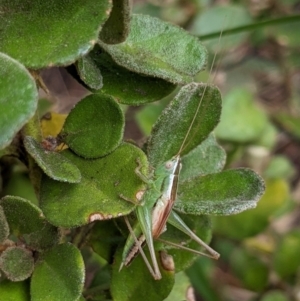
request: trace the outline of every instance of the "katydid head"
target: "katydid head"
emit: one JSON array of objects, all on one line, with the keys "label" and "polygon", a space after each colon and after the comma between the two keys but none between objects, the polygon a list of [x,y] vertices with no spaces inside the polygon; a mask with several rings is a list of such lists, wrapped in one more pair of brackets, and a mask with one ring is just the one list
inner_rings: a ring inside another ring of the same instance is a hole
[{"label": "katydid head", "polygon": [[180,166],[180,157],[181,156],[177,155],[172,158],[173,159],[166,161],[168,162],[165,162],[164,166],[165,170],[169,171],[173,171],[174,169],[174,172],[179,164]]},{"label": "katydid head", "polygon": [[155,173],[157,175],[165,175],[174,174],[176,170],[176,169],[180,168],[181,164],[181,160],[179,155],[176,155],[169,160],[157,167]]}]

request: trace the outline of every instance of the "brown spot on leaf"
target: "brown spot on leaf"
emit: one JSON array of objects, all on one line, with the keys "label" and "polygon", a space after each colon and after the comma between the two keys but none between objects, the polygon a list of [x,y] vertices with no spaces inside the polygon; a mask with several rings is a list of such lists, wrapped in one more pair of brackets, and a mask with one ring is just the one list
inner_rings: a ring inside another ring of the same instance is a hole
[{"label": "brown spot on leaf", "polygon": [[137,192],[135,196],[136,196],[136,199],[140,202],[142,199],[145,192],[145,190],[141,190]]},{"label": "brown spot on leaf", "polygon": [[103,215],[104,214],[97,213],[95,213],[89,216],[89,221],[90,223],[96,220],[103,220],[105,219]]},{"label": "brown spot on leaf", "polygon": [[89,216],[89,221],[90,223],[97,220],[107,220],[113,218],[113,215],[111,214],[106,215],[101,213],[94,213]]}]

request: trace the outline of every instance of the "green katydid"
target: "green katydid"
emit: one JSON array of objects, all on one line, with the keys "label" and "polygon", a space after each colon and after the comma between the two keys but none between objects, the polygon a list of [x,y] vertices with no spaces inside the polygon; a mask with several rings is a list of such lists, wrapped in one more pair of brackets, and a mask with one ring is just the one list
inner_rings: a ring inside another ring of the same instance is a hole
[{"label": "green katydid", "polygon": [[[137,222],[133,230],[126,216],[125,221],[129,230],[130,234],[127,239],[122,256],[122,262],[119,270],[128,265],[139,252],[142,256],[149,271],[156,280],[162,279],[154,249],[153,239],[158,239],[161,234],[165,231],[167,222],[184,233],[203,247],[209,253],[204,253],[165,241],[163,242],[197,254],[207,256],[218,260],[220,255],[197,236],[184,222],[176,212],[172,210],[177,196],[177,191],[181,167],[181,155],[186,154],[200,144],[208,135],[212,131],[219,121],[221,109],[221,97],[218,90],[206,84],[191,83],[182,88],[178,94],[184,95],[185,89],[194,96],[186,103],[196,102],[195,110],[183,136],[178,138],[174,148],[170,147],[163,155],[159,154],[159,161],[155,155],[151,157],[151,144],[159,144],[150,140],[150,162],[156,167],[153,175],[154,179],[149,181],[144,175],[140,173],[139,168],[135,171],[143,180],[149,184],[149,188],[144,193],[141,204],[136,209]],[[204,117],[209,118],[205,112],[206,107],[203,104],[206,96],[209,100],[212,95],[218,100],[214,103],[218,106],[217,113],[212,118],[213,120],[207,128],[198,133],[198,129]],[[153,268],[150,264],[142,248],[145,241],[149,249]],[[209,74],[211,74],[216,57],[215,52]],[[188,109],[189,104],[185,107],[175,106],[175,110]],[[168,135],[163,129],[161,135]],[[222,31],[219,37],[219,44],[222,36]],[[166,162],[164,158],[172,158]],[[172,115],[172,110],[169,106],[168,108]],[[200,111],[204,107],[203,113]],[[172,125],[169,129],[172,131]]]},{"label": "green katydid", "polygon": [[[218,122],[220,110],[213,116],[206,116],[205,111],[212,95],[217,99],[216,103],[220,109],[221,104],[221,99],[218,90],[211,86],[194,83],[191,83],[182,88],[178,95],[178,99],[186,94],[192,95],[187,101],[183,101],[183,105],[178,107],[176,103],[173,107],[174,111],[181,109],[194,109],[194,114],[190,116],[189,122],[186,126],[186,130],[183,136],[178,138],[178,142],[172,147],[161,155],[158,161],[156,156],[149,156],[150,162],[156,167],[154,173],[154,181],[149,183],[149,187],[144,193],[141,205],[136,208],[136,214],[138,221],[133,230],[126,217],[125,220],[130,232],[123,252],[121,268],[128,265],[139,251],[142,255],[147,266],[154,279],[161,279],[161,276],[154,250],[153,239],[159,239],[159,237],[166,229],[167,222],[186,234],[207,250],[209,254],[206,254],[180,246],[181,248],[217,259],[220,255],[200,239],[194,233],[172,209],[176,199],[178,183],[181,167],[181,155],[187,153],[203,141],[213,129]],[[142,245],[145,241],[149,247],[153,269],[143,252]],[[198,131],[199,127],[203,118],[212,119],[211,125],[204,129]],[[149,144],[151,149],[151,143],[155,145],[156,143],[150,140]],[[168,108],[167,110],[172,114],[172,108]],[[172,159],[166,161],[163,159],[168,157]],[[162,134],[167,135],[164,129]],[[172,130],[172,124],[169,129]],[[145,176],[140,175],[143,179]]]}]

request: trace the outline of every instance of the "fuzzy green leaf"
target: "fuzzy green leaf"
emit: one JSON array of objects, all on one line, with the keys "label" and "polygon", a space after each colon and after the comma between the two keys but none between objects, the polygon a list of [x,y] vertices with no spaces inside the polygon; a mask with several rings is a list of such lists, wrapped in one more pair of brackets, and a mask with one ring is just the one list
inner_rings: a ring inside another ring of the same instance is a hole
[{"label": "fuzzy green leaf", "polygon": [[9,234],[9,226],[3,210],[2,206],[0,206],[0,244],[5,240],[6,240]]},{"label": "fuzzy green leaf", "polygon": [[103,77],[103,86],[101,91],[115,97],[120,103],[134,105],[138,105],[159,100],[172,92],[177,86],[162,79],[138,74],[116,64],[106,52],[102,50],[96,45],[92,52],[88,54],[92,59],[100,70],[101,74]]},{"label": "fuzzy green leaf", "polygon": [[198,83],[191,83],[181,88],[178,94],[165,110],[164,110],[155,124],[148,142],[148,155],[151,166],[155,167],[164,162],[170,159],[177,154],[183,155],[189,152],[207,138],[207,137],[217,124],[221,113],[221,98],[219,90],[212,86],[205,85]]},{"label": "fuzzy green leaf", "polygon": [[35,250],[42,250],[48,248],[57,243],[59,238],[58,229],[47,222],[41,210],[31,202],[25,199],[19,197],[11,196],[4,196],[0,201],[0,205],[2,206],[3,210],[8,222],[11,233],[18,237],[22,237],[23,240],[25,240],[26,244]]},{"label": "fuzzy green leaf", "polygon": [[41,229],[44,225],[45,220],[43,214],[41,210],[31,202],[25,199],[19,197],[11,196],[5,196],[0,200],[0,204],[3,208],[8,223],[12,234],[19,236],[23,234],[36,232]]},{"label": "fuzzy green leaf", "polygon": [[121,142],[123,136],[124,126],[124,116],[120,106],[116,103],[112,97],[102,94],[94,94],[86,97],[75,106],[69,114],[63,126],[61,133],[59,134],[59,138],[69,146],[76,154],[85,158],[96,158],[104,156],[112,152]]},{"label": "fuzzy green leaf", "polygon": [[192,81],[194,76],[201,71],[205,67],[207,56],[207,52],[197,38],[192,36],[182,29],[153,17],[145,15],[133,15],[131,21],[130,32],[125,42],[115,45],[109,45],[99,41],[100,46],[108,52],[116,63],[132,71],[150,76],[158,77],[176,84],[184,84]]},{"label": "fuzzy green leaf", "polygon": [[[119,273],[119,268],[121,263],[122,253],[122,249],[119,248],[115,256],[112,273],[111,291],[114,301],[138,301],[142,300],[147,301],[154,301],[152,300],[160,301],[164,300],[169,294],[174,284],[174,271],[168,271],[163,268],[160,260],[158,260],[160,270],[162,275],[162,279],[158,281],[154,279],[150,273],[149,273],[141,256],[138,256],[128,267],[124,267]],[[160,257],[158,251],[156,254],[158,258]],[[144,253],[149,257],[148,251]]]},{"label": "fuzzy green leaf", "polygon": [[267,124],[267,119],[265,113],[254,103],[253,94],[246,90],[241,88],[237,88],[227,94],[225,98],[224,97],[223,107],[220,124],[218,126],[215,131],[217,138],[230,141],[241,143],[251,142],[252,141],[259,138]]},{"label": "fuzzy green leaf", "polygon": [[27,151],[34,159],[37,163],[47,175],[55,180],[60,181],[72,183],[79,183],[81,179],[81,175],[79,169],[67,159],[59,153],[54,151],[45,150],[33,137],[27,136],[24,139],[24,144]]},{"label": "fuzzy green leaf", "polygon": [[289,198],[289,186],[287,182],[281,179],[266,180],[266,190],[260,201],[259,201],[255,210],[249,210],[236,215],[226,216],[216,216],[214,219],[214,231],[223,236],[236,240],[240,240],[259,234],[269,225],[270,221],[277,211],[284,206]]},{"label": "fuzzy green leaf", "polygon": [[1,301],[30,301],[30,296],[28,284],[26,281],[22,282],[13,282],[6,280],[0,282],[0,291]]},{"label": "fuzzy green leaf", "polygon": [[93,160],[86,160],[77,156],[68,150],[63,151],[63,155],[74,163],[80,169],[82,176],[82,181],[78,184],[72,184],[55,181],[45,176],[42,178],[40,204],[43,211],[48,220],[53,224],[65,227],[73,227],[83,225],[95,220],[102,220],[125,215],[131,212],[135,207],[133,203],[125,200],[120,196],[122,195],[134,202],[138,202],[136,194],[147,187],[136,174],[135,170],[138,166],[137,161],[138,157],[143,167],[142,172],[146,174],[148,166],[147,159],[144,153],[138,148],[130,144],[124,143],[108,156]]},{"label": "fuzzy green leaf", "polygon": [[110,15],[108,19],[104,25],[100,33],[100,38],[104,43],[111,44],[117,44],[123,42],[129,34],[130,16],[131,7],[130,0],[113,0],[113,7]]},{"label": "fuzzy green leaf", "polygon": [[0,0],[1,12],[1,23],[0,27],[1,33],[0,50],[8,54],[23,63],[27,68],[38,69],[55,65],[68,65],[89,51],[97,41],[101,26],[105,22],[109,15],[111,4],[109,0],[94,0],[82,3],[82,1],[75,0],[65,1],[45,1],[39,0],[27,2],[20,0],[6,1],[8,0]]},{"label": "fuzzy green leaf", "polygon": [[76,66],[77,72],[81,80],[90,88],[98,90],[102,88],[103,84],[103,79],[100,71],[98,67],[91,57],[88,55],[82,57],[76,62]]},{"label": "fuzzy green leaf", "polygon": [[71,244],[61,244],[42,254],[41,257],[37,263],[32,276],[31,283],[31,301],[48,301],[52,300],[63,301],[74,301],[80,298],[84,284],[85,272],[83,259],[79,250]]},{"label": "fuzzy green leaf", "polygon": [[183,213],[196,215],[200,214],[229,215],[238,213],[248,209],[255,208],[264,191],[264,183],[261,177],[251,170],[247,169],[236,169],[234,170],[228,170],[218,173],[197,177],[187,181],[180,182],[178,189],[178,193],[174,208]]},{"label": "fuzzy green leaf", "polygon": [[0,268],[6,276],[9,279],[13,281],[22,281],[28,278],[32,274],[34,267],[34,260],[32,252],[28,250],[21,247],[9,247],[2,252],[0,258]]},{"label": "fuzzy green leaf", "polygon": [[208,174],[220,172],[224,167],[226,160],[226,153],[221,146],[218,145],[215,138],[212,133],[208,138],[186,155],[182,157],[182,167],[179,178],[180,181],[185,181],[194,177],[203,175]]},{"label": "fuzzy green leaf", "polygon": [[[0,135],[0,149],[2,149],[10,144],[16,134],[34,114],[37,107],[37,102],[38,94],[34,80],[24,66],[15,60],[0,52],[0,108],[1,106],[0,115],[0,126],[1,130]],[[4,20],[1,16],[1,22]],[[10,41],[13,41],[12,37]]]}]

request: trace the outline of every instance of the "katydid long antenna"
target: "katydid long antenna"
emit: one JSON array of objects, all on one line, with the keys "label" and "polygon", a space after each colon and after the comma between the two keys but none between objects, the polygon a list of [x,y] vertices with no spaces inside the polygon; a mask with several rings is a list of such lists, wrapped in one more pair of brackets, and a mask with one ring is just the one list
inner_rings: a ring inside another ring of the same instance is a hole
[{"label": "katydid long antenna", "polygon": [[[187,138],[189,135],[197,117],[197,115],[199,111],[206,92],[208,84],[214,82],[217,71],[215,74],[213,79],[211,79],[211,76],[212,72],[216,59],[218,50],[216,50],[214,54],[212,62],[210,67],[209,74],[209,82],[206,84],[205,85],[204,90],[201,96],[201,98],[196,109],[196,111],[194,115],[190,125],[184,138],[179,150],[175,156],[179,156],[184,149],[184,148]],[[224,28],[223,28],[220,33],[218,40],[217,49],[220,49],[220,46]],[[221,59],[218,63],[216,70],[218,71],[219,68],[221,63]]]}]

